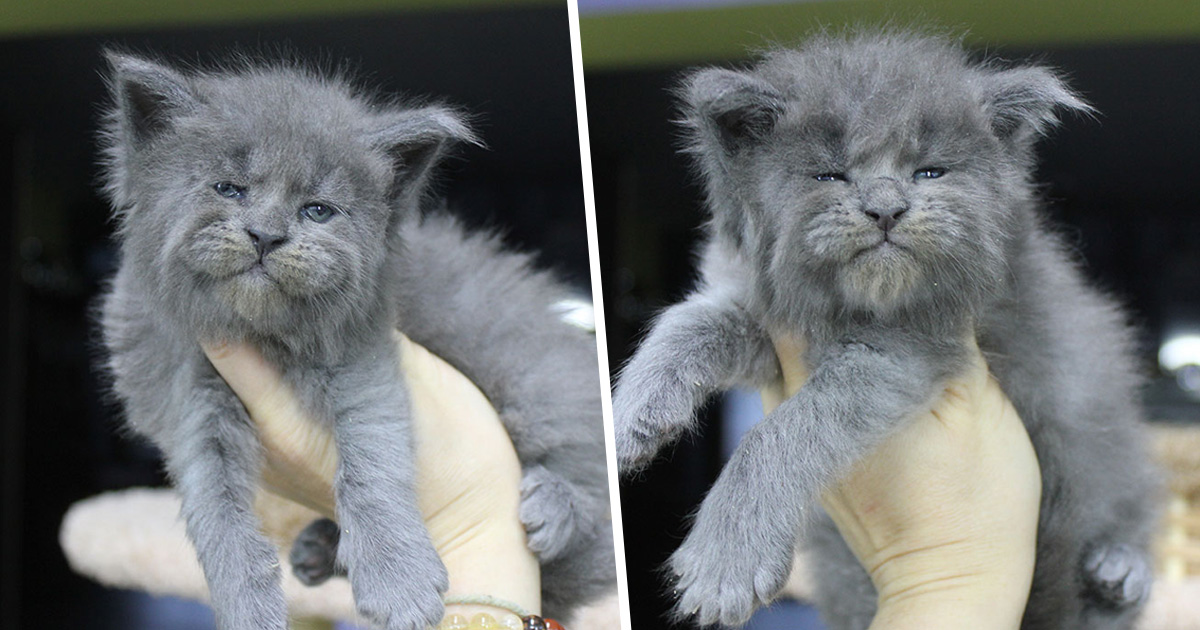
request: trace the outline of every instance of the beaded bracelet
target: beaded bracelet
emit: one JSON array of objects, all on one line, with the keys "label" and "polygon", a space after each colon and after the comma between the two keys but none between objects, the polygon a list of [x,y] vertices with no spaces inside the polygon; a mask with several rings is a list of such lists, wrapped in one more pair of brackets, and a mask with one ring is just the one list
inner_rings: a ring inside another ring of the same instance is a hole
[{"label": "beaded bracelet", "polygon": [[530,615],[520,618],[515,615],[502,615],[500,619],[486,613],[478,613],[468,620],[464,615],[452,614],[446,616],[437,627],[438,630],[566,630],[561,624],[553,619]]},{"label": "beaded bracelet", "polygon": [[446,615],[438,626],[438,630],[566,630],[558,621],[534,615],[515,603],[488,596],[460,596],[446,599],[445,604],[450,605],[483,605],[508,611],[512,615],[502,615],[499,619],[486,613],[478,613],[468,620],[465,616],[457,614]]},{"label": "beaded bracelet", "polygon": [[561,624],[555,620],[550,618],[542,618],[535,615],[530,615],[522,618],[523,626],[523,630],[566,630]]},{"label": "beaded bracelet", "polygon": [[504,615],[498,619],[486,613],[478,613],[468,620],[465,616],[458,614],[450,614],[445,616],[437,627],[438,630],[524,630],[521,619],[512,614]]}]

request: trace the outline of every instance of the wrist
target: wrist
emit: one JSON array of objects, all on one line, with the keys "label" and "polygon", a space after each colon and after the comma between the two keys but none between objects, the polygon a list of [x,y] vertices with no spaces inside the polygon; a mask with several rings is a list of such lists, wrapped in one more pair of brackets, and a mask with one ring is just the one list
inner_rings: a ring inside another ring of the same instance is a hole
[{"label": "wrist", "polygon": [[880,591],[877,611],[869,630],[923,630],[929,628],[969,628],[973,630],[1016,630],[1020,627],[1030,586],[1028,579],[1004,580],[996,577],[965,574],[915,580]]},{"label": "wrist", "polygon": [[[540,614],[540,568],[536,558],[527,546],[526,535],[514,505],[507,509],[497,507],[485,518],[475,518],[454,512],[431,515],[427,523],[450,577],[450,584],[445,596],[448,614],[455,612],[469,619],[481,612],[497,617],[502,609],[509,608],[516,614]],[[500,606],[477,603],[485,599],[506,605]]]}]

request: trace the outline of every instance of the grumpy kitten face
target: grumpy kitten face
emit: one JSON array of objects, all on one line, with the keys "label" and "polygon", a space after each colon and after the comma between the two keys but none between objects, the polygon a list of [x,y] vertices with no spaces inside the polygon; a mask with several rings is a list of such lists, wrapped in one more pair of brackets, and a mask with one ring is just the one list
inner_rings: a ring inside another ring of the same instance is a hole
[{"label": "grumpy kitten face", "polygon": [[379,106],[353,94],[346,85],[288,67],[246,68],[235,72],[184,74],[144,59],[110,54],[115,105],[106,130],[107,189],[118,210],[124,257],[172,311],[207,335],[229,335],[244,331],[282,338],[307,325],[334,327],[385,300],[383,270],[401,215],[415,211],[429,169],[448,140],[472,138],[462,120],[448,108]]},{"label": "grumpy kitten face", "polygon": [[1038,67],[1001,70],[970,62],[961,48],[941,39],[886,33],[842,38],[819,36],[800,49],[773,52],[748,70],[707,69],[690,76],[683,89],[692,145],[706,179],[718,238],[729,239],[755,264],[760,290],[773,300],[817,299],[852,308],[880,312],[937,301],[972,301],[1005,280],[1005,250],[1014,233],[1015,214],[1028,203],[1032,141],[1053,120],[1055,107],[1087,109],[1050,71]]}]

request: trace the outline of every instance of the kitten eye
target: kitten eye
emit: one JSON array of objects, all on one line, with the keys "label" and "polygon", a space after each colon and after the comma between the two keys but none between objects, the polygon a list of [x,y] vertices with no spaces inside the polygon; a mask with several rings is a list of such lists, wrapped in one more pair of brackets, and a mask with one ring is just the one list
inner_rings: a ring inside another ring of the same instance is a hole
[{"label": "kitten eye", "polygon": [[241,186],[236,185],[229,181],[220,181],[213,185],[214,190],[219,194],[224,197],[232,199],[242,199],[245,195],[245,188]]},{"label": "kitten eye", "polygon": [[939,167],[930,167],[919,169],[913,174],[913,180],[924,179],[935,179],[941,177],[946,173],[946,169]]},{"label": "kitten eye", "polygon": [[825,182],[841,181],[843,182],[848,181],[844,173],[831,172],[829,173],[820,173],[813,176],[814,179],[818,181]]},{"label": "kitten eye", "polygon": [[336,214],[336,210],[331,206],[319,203],[309,203],[302,207],[300,211],[301,216],[317,223],[324,223],[331,219]]}]

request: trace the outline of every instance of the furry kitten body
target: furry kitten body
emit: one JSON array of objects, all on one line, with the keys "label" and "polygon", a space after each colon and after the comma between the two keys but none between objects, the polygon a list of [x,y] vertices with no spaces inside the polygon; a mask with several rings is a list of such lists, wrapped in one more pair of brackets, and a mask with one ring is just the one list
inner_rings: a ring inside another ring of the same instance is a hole
[{"label": "furry kitten body", "polygon": [[503,251],[496,237],[468,234],[449,216],[419,213],[429,171],[449,142],[474,140],[460,115],[446,107],[376,103],[353,92],[345,83],[286,66],[185,73],[144,59],[112,54],[114,105],[105,127],[107,192],[117,212],[122,261],[100,313],[111,373],[130,426],[159,445],[183,502],[182,512],[207,578],[219,626],[225,629],[287,628],[276,551],[261,534],[250,507],[260,464],[259,441],[243,407],[198,349],[200,340],[248,341],[259,348],[335,438],[340,460],[334,490],[342,534],[336,558],[346,568],[360,613],[387,630],[413,630],[438,624],[447,577],[415,506],[408,403],[391,334],[396,327],[467,374],[492,401],[510,435],[523,467],[521,517],[542,566],[544,614],[559,616],[613,584],[614,569],[594,336],[563,322],[553,308],[570,293],[545,272],[533,271],[530,257]]},{"label": "furry kitten body", "polygon": [[992,370],[1025,423],[1040,460],[1043,484],[1035,576],[1023,623],[1024,629],[1129,628],[1149,588],[1148,541],[1153,519],[1154,475],[1143,453],[1131,336],[1117,307],[1086,284],[1060,242],[1044,227],[1032,182],[1033,144],[1060,111],[1090,109],[1047,69],[972,62],[960,46],[946,40],[894,32],[815,37],[799,49],[773,51],[745,70],[703,69],[690,75],[681,89],[690,150],[704,179],[711,215],[698,289],[660,315],[621,375],[613,397],[618,456],[623,471],[644,467],[661,446],[693,427],[695,408],[714,392],[737,385],[761,387],[779,377],[771,335],[797,335],[808,341],[803,359],[813,372],[804,387],[746,434],[696,514],[693,529],[668,563],[678,581],[678,612],[704,623],[739,623],[783,586],[799,535],[814,548],[818,605],[834,629],[866,628],[875,610],[873,585],[816,502],[819,492],[914,413],[928,408],[968,357],[963,340],[974,334]]}]

